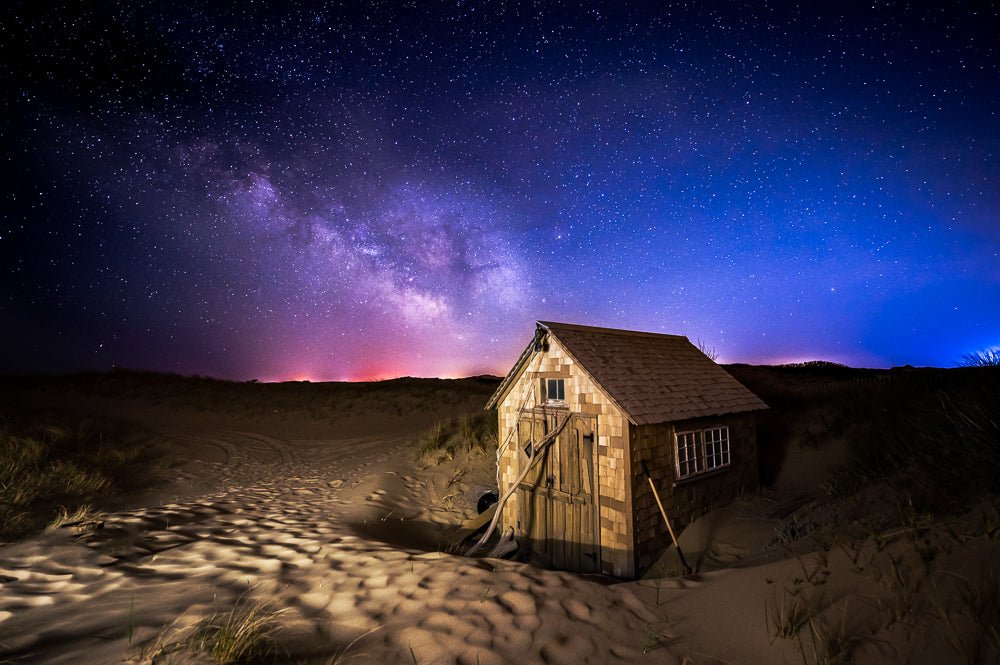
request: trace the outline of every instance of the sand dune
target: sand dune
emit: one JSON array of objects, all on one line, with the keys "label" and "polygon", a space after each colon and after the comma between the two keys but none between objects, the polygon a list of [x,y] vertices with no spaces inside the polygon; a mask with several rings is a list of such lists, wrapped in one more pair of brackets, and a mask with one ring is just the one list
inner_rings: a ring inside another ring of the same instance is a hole
[{"label": "sand dune", "polygon": [[[394,460],[411,460],[407,442],[388,440],[299,445],[238,433],[222,433],[203,441],[226,449],[228,461],[207,465],[206,474],[218,478],[224,489],[195,499],[105,515],[103,528],[89,533],[65,527],[4,549],[0,574],[5,578],[0,614],[5,657],[16,662],[117,662],[153,651],[150,641],[236,601],[244,592],[287,608],[288,648],[299,658],[322,653],[373,630],[356,649],[365,662],[402,662],[416,653],[419,662],[626,662],[640,658],[646,623],[656,618],[627,590],[565,574],[505,561],[471,559],[380,542],[376,535],[383,530],[390,541],[398,523],[455,524],[463,515],[431,504],[429,480],[391,468]],[[373,526],[360,538],[353,524]]]},{"label": "sand dune", "polygon": [[[914,513],[912,526],[837,539],[822,525],[850,521],[829,512],[850,508],[824,501],[811,479],[819,460],[836,454],[792,444],[778,482],[686,527],[680,541],[697,573],[680,578],[672,551],[642,580],[630,582],[547,570],[514,561],[468,558],[449,552],[448,535],[474,513],[475,499],[492,481],[490,455],[463,457],[436,465],[415,460],[413,439],[440,414],[427,410],[384,418],[374,404],[330,416],[329,412],[267,414],[254,420],[222,406],[210,412],[152,402],[140,395],[124,410],[150,427],[152,442],[168,456],[159,483],[95,519],[64,526],[0,548],[0,660],[16,663],[212,662],[207,654],[190,649],[191,637],[205,618],[262,602],[278,612],[273,662],[327,663],[345,651],[354,663],[655,663],[989,662],[992,655],[966,599],[999,559],[1000,513],[988,502],[950,520],[931,520]],[[482,397],[458,385],[450,413],[481,403]],[[119,398],[87,397],[87,409],[123,414]],[[857,509],[874,511],[891,497],[872,492],[857,498]],[[260,413],[262,404],[250,403],[242,413]]]}]

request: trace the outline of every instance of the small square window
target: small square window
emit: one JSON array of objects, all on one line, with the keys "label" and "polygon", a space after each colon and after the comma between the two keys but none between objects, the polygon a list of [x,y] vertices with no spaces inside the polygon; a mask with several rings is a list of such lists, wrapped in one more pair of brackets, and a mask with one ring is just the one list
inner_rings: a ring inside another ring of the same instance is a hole
[{"label": "small square window", "polygon": [[556,402],[560,403],[565,401],[565,379],[542,379],[541,387],[542,393],[542,401],[546,403],[552,403]]}]

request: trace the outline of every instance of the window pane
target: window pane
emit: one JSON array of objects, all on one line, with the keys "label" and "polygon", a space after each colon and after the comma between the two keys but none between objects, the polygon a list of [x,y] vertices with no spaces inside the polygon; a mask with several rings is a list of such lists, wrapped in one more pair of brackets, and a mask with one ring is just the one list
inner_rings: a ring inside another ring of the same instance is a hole
[{"label": "window pane", "polygon": [[704,431],[706,464],[705,469],[711,469],[723,466],[730,463],[730,455],[728,435],[728,427],[708,429]]},{"label": "window pane", "polygon": [[699,456],[699,441],[700,437],[698,432],[677,433],[677,463],[679,476],[684,477],[695,473],[700,470]]},{"label": "window pane", "polygon": [[545,399],[549,401],[565,401],[565,385],[563,379],[547,379],[545,382]]},{"label": "window pane", "polygon": [[699,431],[692,434],[692,454],[694,466],[696,471],[700,471],[704,470],[704,460],[701,452],[702,446],[702,435]]}]

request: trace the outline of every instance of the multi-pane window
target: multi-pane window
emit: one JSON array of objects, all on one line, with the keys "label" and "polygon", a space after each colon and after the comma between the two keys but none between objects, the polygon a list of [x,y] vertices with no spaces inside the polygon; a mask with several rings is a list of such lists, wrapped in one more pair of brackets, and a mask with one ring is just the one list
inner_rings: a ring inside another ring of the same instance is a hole
[{"label": "multi-pane window", "polygon": [[683,478],[718,468],[730,464],[731,459],[728,427],[718,427],[677,433],[676,467],[678,478]]},{"label": "multi-pane window", "polygon": [[542,379],[541,385],[543,402],[565,402],[565,379],[549,379]]},{"label": "multi-pane window", "polygon": [[700,454],[700,432],[685,432],[677,434],[677,465],[678,477],[682,478],[696,473],[703,469],[699,468]]},{"label": "multi-pane window", "polygon": [[729,464],[730,462],[730,452],[728,427],[707,429],[702,431],[705,456],[705,469],[708,470]]}]

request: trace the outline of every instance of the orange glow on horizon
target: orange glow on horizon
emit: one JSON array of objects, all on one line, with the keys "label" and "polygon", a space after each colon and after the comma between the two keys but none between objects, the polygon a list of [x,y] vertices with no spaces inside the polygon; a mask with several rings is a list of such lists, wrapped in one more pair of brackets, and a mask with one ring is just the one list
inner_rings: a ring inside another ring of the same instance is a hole
[{"label": "orange glow on horizon", "polygon": [[440,371],[432,374],[414,373],[399,369],[374,368],[361,370],[356,373],[311,371],[297,371],[258,378],[259,383],[267,383],[300,382],[305,381],[313,383],[332,382],[374,382],[390,380],[406,377],[421,378],[458,379],[487,375],[505,376],[510,367],[496,368],[490,368],[476,365],[463,368],[455,367],[445,367]]}]

